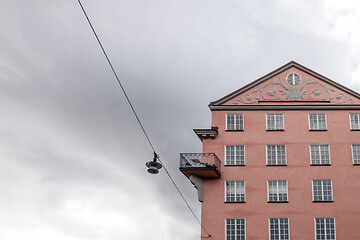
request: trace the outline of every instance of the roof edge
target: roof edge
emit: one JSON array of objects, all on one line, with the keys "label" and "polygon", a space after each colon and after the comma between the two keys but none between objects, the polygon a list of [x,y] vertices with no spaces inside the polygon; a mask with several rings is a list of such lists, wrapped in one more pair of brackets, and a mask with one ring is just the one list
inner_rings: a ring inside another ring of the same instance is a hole
[{"label": "roof edge", "polygon": [[256,106],[250,105],[226,105],[214,106],[210,106],[211,111],[228,111],[241,110],[245,111],[249,110],[249,111],[253,110],[257,111],[258,110],[356,110],[356,111],[360,110],[360,105],[358,104],[356,105],[254,105]]}]

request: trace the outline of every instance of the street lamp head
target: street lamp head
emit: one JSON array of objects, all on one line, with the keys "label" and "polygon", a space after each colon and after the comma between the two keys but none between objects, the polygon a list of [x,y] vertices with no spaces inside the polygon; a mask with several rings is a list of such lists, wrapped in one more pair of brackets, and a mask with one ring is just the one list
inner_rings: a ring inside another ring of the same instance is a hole
[{"label": "street lamp head", "polygon": [[153,161],[150,161],[146,163],[146,165],[148,168],[148,173],[153,174],[157,174],[162,167],[162,164],[156,161],[158,159],[158,155],[154,152],[154,156]]},{"label": "street lamp head", "polygon": [[158,162],[152,161],[150,161],[146,163],[146,165],[148,168],[148,173],[153,174],[157,174],[162,167],[162,165]]}]

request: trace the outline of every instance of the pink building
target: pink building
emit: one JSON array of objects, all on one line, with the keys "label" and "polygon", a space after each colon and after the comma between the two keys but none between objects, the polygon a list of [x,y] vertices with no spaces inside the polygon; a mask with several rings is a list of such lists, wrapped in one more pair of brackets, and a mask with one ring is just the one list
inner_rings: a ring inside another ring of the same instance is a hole
[{"label": "pink building", "polygon": [[[203,153],[197,154],[181,153],[180,158],[180,170],[197,188],[199,199],[202,203],[202,224],[212,236],[208,239],[222,240],[255,239],[296,239],[300,240],[321,239],[356,240],[360,239],[360,94],[325,77],[295,62],[290,62],[285,65],[214,102],[209,104],[212,115],[212,126],[208,129],[193,129],[203,143]],[[208,237],[207,233],[202,229],[201,237]]]}]

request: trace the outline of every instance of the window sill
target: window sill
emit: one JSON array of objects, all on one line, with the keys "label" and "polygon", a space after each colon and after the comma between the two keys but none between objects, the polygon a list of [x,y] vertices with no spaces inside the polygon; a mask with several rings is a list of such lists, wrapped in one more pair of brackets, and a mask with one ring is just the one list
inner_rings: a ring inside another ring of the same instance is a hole
[{"label": "window sill", "polygon": [[327,131],[327,129],[321,130],[313,129],[309,129],[309,131],[315,131],[313,132],[322,131]]},{"label": "window sill", "polygon": [[360,166],[360,163],[354,163],[353,166]]},{"label": "window sill", "polygon": [[247,203],[243,201],[241,202],[232,202],[226,201],[223,203]]},{"label": "window sill", "polygon": [[245,165],[223,165],[226,167],[245,167]]},{"label": "window sill", "polygon": [[244,130],[224,130],[227,132],[244,132]]},{"label": "window sill", "polygon": [[331,166],[331,164],[311,164],[311,166]]},{"label": "window sill", "polygon": [[268,203],[288,203],[288,201],[268,201]]},{"label": "window sill", "polygon": [[283,167],[288,165],[268,165],[268,164],[265,166],[273,167],[277,167],[278,166]]},{"label": "window sill", "polygon": [[335,201],[332,200],[330,201],[313,201],[313,203],[331,203]]},{"label": "window sill", "polygon": [[350,129],[350,131],[360,131],[360,129]]},{"label": "window sill", "polygon": [[276,131],[274,132],[278,131],[282,132],[286,130],[283,129],[266,129],[266,131],[272,132]]}]

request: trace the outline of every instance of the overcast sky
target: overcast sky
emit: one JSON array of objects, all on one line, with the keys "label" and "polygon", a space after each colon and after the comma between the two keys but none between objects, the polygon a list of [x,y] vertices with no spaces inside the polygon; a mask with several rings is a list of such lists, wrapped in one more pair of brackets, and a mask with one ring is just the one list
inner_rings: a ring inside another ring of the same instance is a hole
[{"label": "overcast sky", "polygon": [[[76,0],[51,1],[45,0],[2,0],[0,10],[0,240],[96,240],[143,239],[200,240],[200,228],[162,169],[158,175],[151,175],[146,172],[145,162],[152,160],[152,151],[142,133],[94,37]],[[360,1],[328,1],[300,0],[296,1],[184,0],[82,0],[85,7],[131,100],[161,159],[199,218],[200,206],[194,187],[178,169],[180,152],[201,152],[201,142],[193,132],[192,128],[209,128],[211,122],[208,104],[283,65],[293,60],[360,93]]]}]

